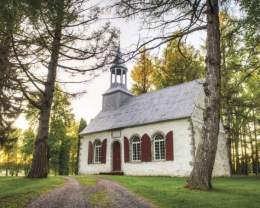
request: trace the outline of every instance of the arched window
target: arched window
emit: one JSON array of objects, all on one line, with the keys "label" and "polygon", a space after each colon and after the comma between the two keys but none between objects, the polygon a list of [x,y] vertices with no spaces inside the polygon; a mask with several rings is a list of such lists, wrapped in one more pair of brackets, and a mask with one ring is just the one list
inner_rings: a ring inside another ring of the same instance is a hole
[{"label": "arched window", "polygon": [[100,140],[96,140],[94,144],[94,163],[101,163],[101,144]]},{"label": "arched window", "polygon": [[164,160],[165,158],[165,151],[166,153],[165,146],[165,139],[163,135],[159,133],[158,133],[156,134],[155,134],[153,138],[154,143],[153,147],[154,145],[154,160]]},{"label": "arched window", "polygon": [[131,138],[132,156],[132,161],[140,161],[141,159],[141,145],[140,138],[136,135]]}]

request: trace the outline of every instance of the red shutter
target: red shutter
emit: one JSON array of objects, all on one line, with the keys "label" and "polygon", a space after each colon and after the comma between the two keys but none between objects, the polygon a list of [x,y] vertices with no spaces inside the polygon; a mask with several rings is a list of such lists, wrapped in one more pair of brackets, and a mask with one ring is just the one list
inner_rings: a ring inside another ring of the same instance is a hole
[{"label": "red shutter", "polygon": [[173,131],[169,131],[166,136],[166,160],[174,160],[173,149]]},{"label": "red shutter", "polygon": [[105,139],[102,141],[101,152],[101,163],[106,163],[106,155],[107,143],[107,139]]},{"label": "red shutter", "polygon": [[93,162],[93,145],[91,141],[89,141],[88,148],[88,164],[92,164]]},{"label": "red shutter", "polygon": [[144,134],[141,139],[141,160],[145,162],[151,161],[151,142],[150,137],[146,134]]},{"label": "red shutter", "polygon": [[129,162],[129,141],[127,137],[124,137],[124,156],[125,162]]}]

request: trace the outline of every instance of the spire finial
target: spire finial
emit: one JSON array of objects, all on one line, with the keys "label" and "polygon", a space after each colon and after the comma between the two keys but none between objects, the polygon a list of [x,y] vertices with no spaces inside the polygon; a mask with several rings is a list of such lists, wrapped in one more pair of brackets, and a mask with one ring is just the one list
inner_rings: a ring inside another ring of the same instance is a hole
[{"label": "spire finial", "polygon": [[121,45],[121,30],[119,28],[119,37],[118,42],[119,40],[118,47],[120,48],[121,47],[120,43]]}]

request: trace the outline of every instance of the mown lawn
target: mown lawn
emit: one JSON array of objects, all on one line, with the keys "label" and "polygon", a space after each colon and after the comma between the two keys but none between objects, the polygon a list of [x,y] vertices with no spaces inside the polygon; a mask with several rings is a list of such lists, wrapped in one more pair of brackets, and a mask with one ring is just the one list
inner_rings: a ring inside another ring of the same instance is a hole
[{"label": "mown lawn", "polygon": [[62,177],[50,177],[46,179],[29,179],[22,177],[0,177],[0,207],[3,208],[22,208],[26,206],[32,199],[36,198],[42,193],[49,190],[59,186],[63,184],[64,182],[64,178]]},{"label": "mown lawn", "polygon": [[116,181],[127,188],[131,191],[149,200],[159,207],[166,208],[246,208],[244,207],[253,208],[260,208],[260,177],[243,177],[221,178],[214,179],[213,184],[215,189],[209,192],[203,191],[187,190],[189,189],[184,188],[185,180],[184,178],[158,177],[144,177],[122,176],[105,176],[105,178]]}]

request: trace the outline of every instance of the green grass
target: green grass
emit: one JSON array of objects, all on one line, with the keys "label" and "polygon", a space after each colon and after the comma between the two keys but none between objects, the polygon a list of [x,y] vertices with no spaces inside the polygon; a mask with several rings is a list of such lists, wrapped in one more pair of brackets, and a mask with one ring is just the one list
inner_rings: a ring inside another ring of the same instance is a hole
[{"label": "green grass", "polygon": [[221,178],[217,178],[213,180],[214,190],[206,192],[206,191],[191,190],[184,188],[185,182],[185,178],[157,177],[144,177],[122,176],[106,176],[107,179],[116,181],[138,195],[142,196],[162,208],[221,208],[246,208],[244,207],[256,208],[260,208],[260,177],[243,177]]},{"label": "green grass", "polygon": [[96,177],[91,175],[86,175],[88,176],[74,176],[79,182],[81,185],[86,186],[95,186],[97,181]]},{"label": "green grass", "polygon": [[21,208],[26,207],[27,204],[32,200],[36,198],[42,193],[59,186],[60,185],[64,183],[64,178],[62,177],[50,177],[46,179],[30,179],[22,177],[0,177],[0,207],[7,208]]},{"label": "green grass", "polygon": [[98,207],[102,208],[111,207],[110,205],[109,207],[110,201],[110,199],[108,193],[105,191],[98,191],[100,192],[91,193],[88,198],[88,200],[90,203],[92,207]]}]

